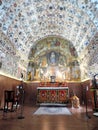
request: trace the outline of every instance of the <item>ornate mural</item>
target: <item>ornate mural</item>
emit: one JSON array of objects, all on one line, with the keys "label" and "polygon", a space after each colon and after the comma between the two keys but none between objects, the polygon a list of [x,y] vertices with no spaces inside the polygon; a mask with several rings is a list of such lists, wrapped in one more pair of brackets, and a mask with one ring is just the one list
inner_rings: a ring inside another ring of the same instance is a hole
[{"label": "ornate mural", "polygon": [[0,33],[0,64],[1,62],[0,70],[0,74],[4,74],[4,72],[7,76],[11,76],[15,78],[19,78],[20,80],[21,76],[21,73],[23,73],[24,77],[25,80],[26,78],[26,64],[23,59],[20,59],[20,56],[18,50],[17,51],[15,47],[11,41],[2,33]]},{"label": "ornate mural", "polygon": [[75,59],[77,59],[77,55],[76,51],[71,42],[62,38],[56,37],[51,36],[41,40],[37,43],[36,42],[36,46],[33,46],[29,55],[29,59],[30,61],[28,65],[28,76],[27,80],[35,80],[46,81],[50,81],[50,77],[53,76],[57,77],[56,78],[56,81],[63,81],[67,80],[71,81],[76,80],[74,81],[80,80],[80,70],[78,61]]}]

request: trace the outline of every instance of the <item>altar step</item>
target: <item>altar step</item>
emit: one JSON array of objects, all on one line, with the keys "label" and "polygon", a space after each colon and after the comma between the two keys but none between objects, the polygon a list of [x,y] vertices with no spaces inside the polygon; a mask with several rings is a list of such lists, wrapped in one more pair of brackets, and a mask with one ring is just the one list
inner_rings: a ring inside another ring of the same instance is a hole
[{"label": "altar step", "polygon": [[68,106],[68,104],[64,104],[56,103],[42,103],[37,105],[44,106],[62,106],[60,107],[64,106]]}]

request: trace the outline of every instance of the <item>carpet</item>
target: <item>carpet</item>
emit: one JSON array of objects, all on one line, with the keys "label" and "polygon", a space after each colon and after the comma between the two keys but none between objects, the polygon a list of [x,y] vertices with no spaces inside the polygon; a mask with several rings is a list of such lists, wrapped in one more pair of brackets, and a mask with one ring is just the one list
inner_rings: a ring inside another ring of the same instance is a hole
[{"label": "carpet", "polygon": [[64,107],[51,107],[47,106],[49,107],[41,107],[36,110],[34,114],[35,115],[72,115],[70,111],[69,112],[68,108]]}]

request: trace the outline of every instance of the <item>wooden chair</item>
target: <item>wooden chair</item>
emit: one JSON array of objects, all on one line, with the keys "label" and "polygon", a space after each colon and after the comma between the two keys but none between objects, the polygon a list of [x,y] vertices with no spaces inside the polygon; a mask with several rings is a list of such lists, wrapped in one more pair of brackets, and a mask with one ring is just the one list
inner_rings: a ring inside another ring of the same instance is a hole
[{"label": "wooden chair", "polygon": [[13,111],[13,106],[15,102],[15,95],[13,94],[15,94],[13,90],[5,90],[4,93],[4,112],[7,112],[8,110]]}]

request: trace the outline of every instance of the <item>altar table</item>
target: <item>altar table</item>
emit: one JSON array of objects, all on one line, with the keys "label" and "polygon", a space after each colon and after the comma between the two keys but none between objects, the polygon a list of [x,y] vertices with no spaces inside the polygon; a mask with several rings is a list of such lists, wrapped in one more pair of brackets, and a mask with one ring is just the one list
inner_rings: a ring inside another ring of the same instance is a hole
[{"label": "altar table", "polygon": [[68,87],[38,87],[37,90],[37,103],[52,103],[56,104],[57,103],[64,104],[68,103],[69,96],[69,92]]}]

